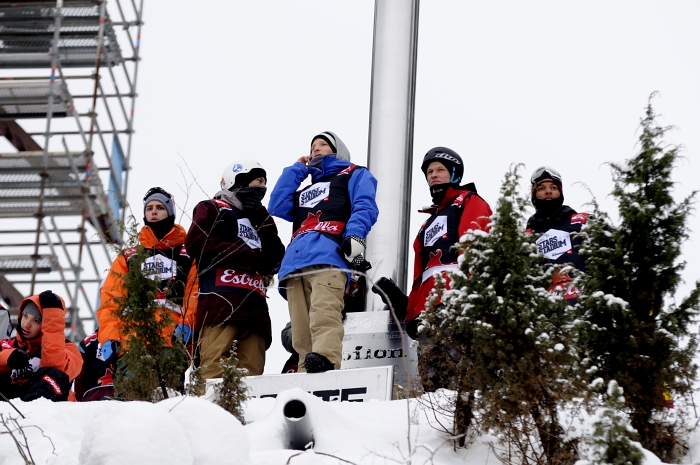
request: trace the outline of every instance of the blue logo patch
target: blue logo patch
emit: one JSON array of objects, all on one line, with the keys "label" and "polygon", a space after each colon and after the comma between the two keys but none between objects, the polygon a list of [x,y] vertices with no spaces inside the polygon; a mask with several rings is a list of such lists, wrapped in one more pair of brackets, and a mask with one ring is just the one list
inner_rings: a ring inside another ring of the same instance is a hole
[{"label": "blue logo patch", "polygon": [[240,172],[243,168],[244,167],[240,164],[235,164],[232,169],[233,172],[236,173]]}]

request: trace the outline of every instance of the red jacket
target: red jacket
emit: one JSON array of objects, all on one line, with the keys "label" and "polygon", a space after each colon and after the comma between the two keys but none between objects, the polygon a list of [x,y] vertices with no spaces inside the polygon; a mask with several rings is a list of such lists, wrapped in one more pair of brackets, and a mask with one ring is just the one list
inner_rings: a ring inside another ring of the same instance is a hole
[{"label": "red jacket", "polygon": [[413,246],[415,254],[414,265],[414,277],[411,291],[408,297],[408,304],[406,321],[414,319],[425,309],[426,301],[431,290],[435,287],[434,272],[441,272],[446,282],[446,289],[449,289],[450,281],[445,272],[449,269],[458,268],[457,259],[458,255],[452,248],[469,229],[488,230],[492,211],[488,204],[475,193],[463,188],[456,188],[449,187],[440,205],[432,207],[421,212],[430,213],[431,217],[422,225],[416,238]]},{"label": "red jacket", "polygon": [[83,364],[83,360],[77,346],[73,343],[65,339],[65,304],[60,308],[42,308],[37,294],[23,300],[18,314],[18,322],[22,317],[22,310],[28,301],[34,302],[39,308],[42,314],[41,332],[37,338],[25,341],[19,330],[15,338],[3,340],[0,344],[0,378],[8,382],[12,369],[7,365],[7,361],[12,352],[17,349],[22,349],[31,357],[40,359],[39,368],[52,367],[66,373],[71,381],[79,374]]}]

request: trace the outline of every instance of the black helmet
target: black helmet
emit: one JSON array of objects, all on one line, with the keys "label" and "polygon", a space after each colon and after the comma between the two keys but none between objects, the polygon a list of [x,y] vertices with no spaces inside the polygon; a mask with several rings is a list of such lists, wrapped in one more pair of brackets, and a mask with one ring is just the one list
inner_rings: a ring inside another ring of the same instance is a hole
[{"label": "black helmet", "polygon": [[424,157],[421,169],[426,177],[427,179],[427,171],[428,167],[431,163],[436,161],[442,163],[447,168],[451,175],[450,180],[450,184],[458,184],[461,182],[464,172],[464,166],[461,157],[454,151],[445,147],[436,147],[429,150]]}]

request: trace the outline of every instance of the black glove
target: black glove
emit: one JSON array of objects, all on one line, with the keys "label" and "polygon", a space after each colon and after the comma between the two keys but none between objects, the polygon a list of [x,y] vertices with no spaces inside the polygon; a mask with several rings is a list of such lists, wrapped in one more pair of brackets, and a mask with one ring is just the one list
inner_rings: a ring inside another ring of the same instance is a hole
[{"label": "black glove", "polygon": [[[379,295],[383,302],[387,305],[391,305],[399,320],[403,320],[405,317],[407,312],[408,298],[394,282],[391,278],[381,277],[375,284],[372,289],[373,292]],[[381,290],[388,298],[388,303],[386,297],[378,290]]]},{"label": "black glove", "polygon": [[24,350],[20,349],[15,349],[9,356],[7,360],[7,364],[10,368],[19,370],[25,368],[29,366],[29,356]]},{"label": "black glove", "polygon": [[20,399],[25,402],[28,402],[40,398],[45,398],[54,401],[65,401],[68,397],[71,385],[67,374],[53,367],[46,367],[39,370],[32,379],[33,384],[30,388]]},{"label": "black glove", "polygon": [[39,299],[42,309],[51,308],[63,308],[60,298],[50,290],[46,290],[39,295]]},{"label": "black glove", "polygon": [[418,324],[417,319],[413,318],[415,319],[411,319],[406,322],[406,332],[408,336],[414,340],[418,338]]}]

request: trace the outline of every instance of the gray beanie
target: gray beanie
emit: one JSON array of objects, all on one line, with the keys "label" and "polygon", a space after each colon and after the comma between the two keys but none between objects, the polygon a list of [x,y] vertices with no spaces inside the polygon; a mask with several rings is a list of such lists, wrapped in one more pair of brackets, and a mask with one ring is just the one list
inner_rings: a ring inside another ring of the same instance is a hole
[{"label": "gray beanie", "polygon": [[146,194],[144,198],[144,212],[145,214],[145,209],[149,202],[153,201],[157,201],[164,205],[169,216],[175,215],[175,205],[173,197],[168,192],[163,189],[159,187],[155,187],[150,189]]},{"label": "gray beanie", "polygon": [[41,311],[37,305],[32,301],[28,301],[24,308],[22,310],[22,314],[27,314],[32,316],[36,319],[38,323],[42,323],[42,315]]}]

